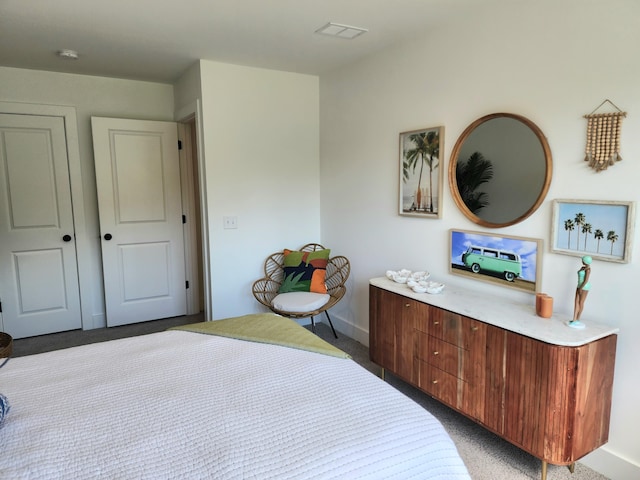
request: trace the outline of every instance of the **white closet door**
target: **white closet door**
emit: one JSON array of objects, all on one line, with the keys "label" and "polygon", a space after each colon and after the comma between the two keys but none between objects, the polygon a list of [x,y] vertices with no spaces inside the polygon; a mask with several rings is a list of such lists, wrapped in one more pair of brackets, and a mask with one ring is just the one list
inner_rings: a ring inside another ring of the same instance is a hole
[{"label": "white closet door", "polygon": [[177,130],[177,123],[92,117],[92,126],[100,223],[107,325],[114,326],[182,315],[186,313],[185,269]]},{"label": "white closet door", "polygon": [[81,318],[76,254],[64,120],[60,117],[11,114],[0,114],[0,300],[2,304],[4,330],[15,338],[19,338],[81,328]]}]

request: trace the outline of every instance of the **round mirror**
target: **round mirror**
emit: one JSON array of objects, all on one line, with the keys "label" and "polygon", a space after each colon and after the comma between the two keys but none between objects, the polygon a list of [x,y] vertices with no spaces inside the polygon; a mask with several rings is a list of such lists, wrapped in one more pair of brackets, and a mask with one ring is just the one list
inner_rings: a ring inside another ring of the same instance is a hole
[{"label": "round mirror", "polygon": [[524,220],[534,212],[542,202],[550,185],[552,173],[552,157],[546,138],[535,124],[522,116],[506,113],[497,113],[482,117],[468,126],[458,139],[453,149],[449,166],[449,184],[454,199],[459,209],[472,221],[483,226],[493,228],[509,226]]}]

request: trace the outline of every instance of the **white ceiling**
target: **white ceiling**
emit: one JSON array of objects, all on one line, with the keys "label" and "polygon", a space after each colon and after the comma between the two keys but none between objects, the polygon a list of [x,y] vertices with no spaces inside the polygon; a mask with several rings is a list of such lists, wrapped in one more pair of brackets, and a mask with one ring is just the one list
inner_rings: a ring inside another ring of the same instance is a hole
[{"label": "white ceiling", "polygon": [[[164,0],[0,0],[0,66],[6,66],[172,83],[198,59],[203,59],[310,74],[319,74],[352,62],[397,42],[435,28],[452,15],[470,14],[490,2],[520,0],[178,0],[171,2]],[[313,33],[329,21],[366,28],[369,32],[352,40],[329,37]],[[64,60],[55,56],[59,49],[73,49],[79,52],[79,60]]]}]

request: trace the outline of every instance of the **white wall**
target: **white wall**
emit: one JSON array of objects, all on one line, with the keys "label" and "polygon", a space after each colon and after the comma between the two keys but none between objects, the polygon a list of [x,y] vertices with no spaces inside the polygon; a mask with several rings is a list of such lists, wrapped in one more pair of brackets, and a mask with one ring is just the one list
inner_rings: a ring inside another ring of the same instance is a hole
[{"label": "white wall", "polygon": [[[205,173],[204,185],[207,197],[213,319],[262,310],[251,294],[251,284],[262,275],[262,266],[267,255],[284,247],[295,248],[320,239],[319,146],[319,81],[317,77],[202,61],[190,68],[174,86],[164,84],[0,67],[0,101],[72,106],[76,109],[88,241],[91,253],[92,321],[85,328],[105,326],[98,215],[90,120],[90,116],[102,116],[170,121],[191,109],[198,100],[202,105],[201,142]],[[222,229],[222,217],[226,215],[238,216],[237,230]]]},{"label": "white wall", "polygon": [[93,321],[83,327],[93,328],[105,325],[104,305],[98,212],[90,117],[97,116],[158,120],[173,120],[173,89],[172,85],[80,75],[57,73],[33,70],[0,67],[0,101],[69,106],[74,107],[76,111],[78,138],[82,175],[86,229],[88,238],[92,292],[91,307]]},{"label": "white wall", "polygon": [[[368,278],[384,275],[385,269],[429,269],[434,279],[459,284],[533,304],[533,296],[448,274],[448,232],[450,228],[483,231],[457,211],[445,179],[442,220],[398,216],[398,132],[445,125],[443,167],[448,168],[450,151],[467,124],[486,114],[505,111],[520,114],[535,122],[547,136],[554,159],[554,172],[549,194],[539,210],[521,224],[498,230],[499,234],[543,238],[547,250],[550,240],[552,199],[575,199],[639,201],[640,145],[636,135],[640,128],[640,64],[637,60],[637,47],[640,43],[640,3],[634,0],[542,1],[530,2],[500,2],[503,7],[482,3],[477,10],[462,11],[453,22],[443,24],[423,36],[321,77],[321,157],[322,241],[351,258],[352,280],[349,302],[336,314],[341,328],[367,343],[368,325]],[[640,325],[636,317],[635,297],[640,276],[640,254],[637,241],[633,248],[633,262],[628,264],[594,261],[592,272],[593,289],[587,300],[583,319],[603,322],[620,328],[614,386],[609,444],[584,461],[614,479],[640,478],[640,443],[636,439],[640,421],[638,376]],[[583,117],[599,105],[606,98],[629,113],[623,124],[621,152],[624,160],[597,174],[584,163],[586,121]],[[545,252],[542,263],[542,290],[554,297],[556,311],[571,314],[579,258]]]},{"label": "white wall", "polygon": [[[223,64],[209,61],[201,61],[203,151],[206,172],[204,181],[208,199],[209,245],[212,286],[212,318],[217,319],[263,310],[251,294],[251,286],[263,273],[264,260],[269,254],[287,248],[297,248],[306,243],[320,241],[319,144],[319,77]],[[223,216],[236,216],[238,229],[223,229]]]},{"label": "white wall", "polygon": [[193,104],[200,100],[201,96],[201,81],[200,62],[195,62],[191,67],[184,72],[174,85],[174,94],[176,114],[176,120],[181,120],[181,110],[185,109],[193,108]]}]

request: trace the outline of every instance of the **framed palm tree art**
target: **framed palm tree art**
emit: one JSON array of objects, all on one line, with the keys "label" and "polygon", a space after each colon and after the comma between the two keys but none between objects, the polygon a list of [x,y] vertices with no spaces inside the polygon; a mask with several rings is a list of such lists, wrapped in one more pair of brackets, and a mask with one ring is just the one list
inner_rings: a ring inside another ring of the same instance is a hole
[{"label": "framed palm tree art", "polygon": [[633,225],[635,214],[635,203],[622,201],[557,200],[553,200],[552,236],[551,247],[552,252],[578,256],[588,255],[595,259],[621,263],[629,263],[632,249]]},{"label": "framed palm tree art", "polygon": [[440,218],[442,197],[443,169],[440,156],[443,151],[444,127],[440,126],[400,133],[399,141],[400,173],[399,200],[399,214],[404,215],[431,218]]}]

